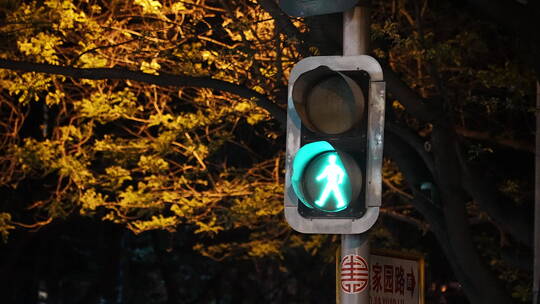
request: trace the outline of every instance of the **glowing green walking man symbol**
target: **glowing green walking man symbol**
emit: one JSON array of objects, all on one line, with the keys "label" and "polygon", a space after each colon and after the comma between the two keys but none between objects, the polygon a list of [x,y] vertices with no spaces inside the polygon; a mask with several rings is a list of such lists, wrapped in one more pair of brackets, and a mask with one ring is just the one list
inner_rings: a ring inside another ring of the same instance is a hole
[{"label": "glowing green walking man symbol", "polygon": [[315,202],[316,206],[323,207],[326,203],[331,193],[332,193],[337,202],[336,208],[341,208],[345,207],[346,203],[345,202],[339,186],[343,181],[345,174],[344,170],[336,163],[337,159],[336,155],[330,155],[328,158],[328,164],[323,170],[321,174],[316,177],[317,182],[326,179],[326,184],[322,193],[319,198]]}]

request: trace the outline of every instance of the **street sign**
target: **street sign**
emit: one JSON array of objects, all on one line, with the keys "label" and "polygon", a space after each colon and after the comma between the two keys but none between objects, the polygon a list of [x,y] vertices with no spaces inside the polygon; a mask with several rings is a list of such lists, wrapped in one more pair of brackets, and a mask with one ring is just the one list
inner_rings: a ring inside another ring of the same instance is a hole
[{"label": "street sign", "polygon": [[310,16],[327,14],[347,11],[354,7],[360,0],[280,0],[279,5],[284,12],[291,16],[300,17],[305,17]]},{"label": "street sign", "polygon": [[[370,304],[425,304],[424,295],[425,291],[424,280],[424,258],[420,255],[403,253],[394,251],[384,250],[372,250],[369,256],[369,266],[364,257],[356,254],[349,254],[342,257],[340,262],[336,265],[338,270],[338,274],[336,278],[337,289],[346,294],[357,294],[369,290]],[[337,294],[337,304],[342,303],[338,292]],[[339,248],[336,256],[339,257]]]},{"label": "street sign", "polygon": [[424,261],[422,257],[418,256],[389,251],[373,251],[370,257],[370,304],[396,303],[397,304],[424,304]]}]

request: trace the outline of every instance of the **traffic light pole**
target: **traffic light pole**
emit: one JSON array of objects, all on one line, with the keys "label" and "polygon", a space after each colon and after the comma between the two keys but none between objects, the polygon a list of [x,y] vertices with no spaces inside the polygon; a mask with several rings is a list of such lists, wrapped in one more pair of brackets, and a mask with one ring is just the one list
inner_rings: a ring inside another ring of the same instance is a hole
[{"label": "traffic light pole", "polygon": [[[369,258],[370,250],[367,232],[360,234],[341,234],[341,259],[338,266],[340,270],[340,277],[338,278],[340,295],[338,304],[369,304],[369,278],[367,275],[369,272]],[[343,13],[343,55],[347,56],[362,55],[367,54],[369,46],[369,28],[370,24],[368,7],[358,6],[350,10]],[[351,257],[361,257],[364,261],[368,271],[363,271],[361,267],[359,272],[366,276],[357,277],[358,272],[352,265],[358,265]],[[368,282],[364,282],[364,289],[359,292],[355,292],[355,288],[350,283],[354,284],[355,280],[362,280],[367,278]],[[351,266],[347,266],[349,260]]]},{"label": "traffic light pole", "polygon": [[366,55],[369,49],[370,33],[369,29],[370,25],[370,12],[368,7],[362,6],[357,6],[352,9],[343,13],[343,56]]}]

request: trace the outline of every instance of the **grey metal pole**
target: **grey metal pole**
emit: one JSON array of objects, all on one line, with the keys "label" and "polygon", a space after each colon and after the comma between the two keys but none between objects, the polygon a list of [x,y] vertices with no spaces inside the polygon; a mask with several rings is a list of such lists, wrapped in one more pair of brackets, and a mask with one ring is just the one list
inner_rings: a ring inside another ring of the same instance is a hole
[{"label": "grey metal pole", "polygon": [[368,7],[358,6],[350,10],[343,13],[343,55],[345,56],[362,55],[367,54],[369,49],[370,33],[369,26],[370,28],[370,10]]},{"label": "grey metal pole", "polygon": [[[338,279],[340,293],[339,304],[369,304],[369,248],[368,233],[362,234],[343,234],[341,237],[341,249],[340,260],[338,266],[340,269],[340,276]],[[367,54],[369,46],[369,8],[358,6],[351,10],[343,13],[343,55],[346,56]]]},{"label": "grey metal pole", "polygon": [[536,109],[536,139],[535,162],[535,208],[534,241],[534,259],[533,263],[534,267],[533,276],[533,304],[540,304],[539,294],[540,284],[540,82],[537,82]]},{"label": "grey metal pole", "polygon": [[341,237],[341,259],[339,264],[340,270],[339,286],[340,294],[340,304],[369,304],[369,255],[370,247],[367,233],[361,234],[343,234]]}]

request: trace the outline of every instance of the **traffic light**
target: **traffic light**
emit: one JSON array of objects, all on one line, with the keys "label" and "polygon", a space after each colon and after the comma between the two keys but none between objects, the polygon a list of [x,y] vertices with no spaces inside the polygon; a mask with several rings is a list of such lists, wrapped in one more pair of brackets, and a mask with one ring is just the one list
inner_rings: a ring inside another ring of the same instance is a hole
[{"label": "traffic light", "polygon": [[304,72],[297,78],[292,87],[292,100],[302,124],[301,149],[297,152],[293,161],[292,180],[292,187],[301,204],[298,205],[298,211],[303,217],[310,218],[335,217],[359,218],[364,208],[358,199],[362,191],[362,172],[365,172],[365,153],[367,134],[366,96],[369,86],[369,75],[362,71],[335,71],[326,66],[322,65],[314,69]]},{"label": "traffic light", "polygon": [[378,216],[380,201],[385,89],[380,66],[371,56],[331,56],[309,57],[299,62],[293,69],[289,78],[288,103],[285,213],[287,221],[296,230],[307,233],[326,233],[347,234],[364,232],[372,226]]}]

